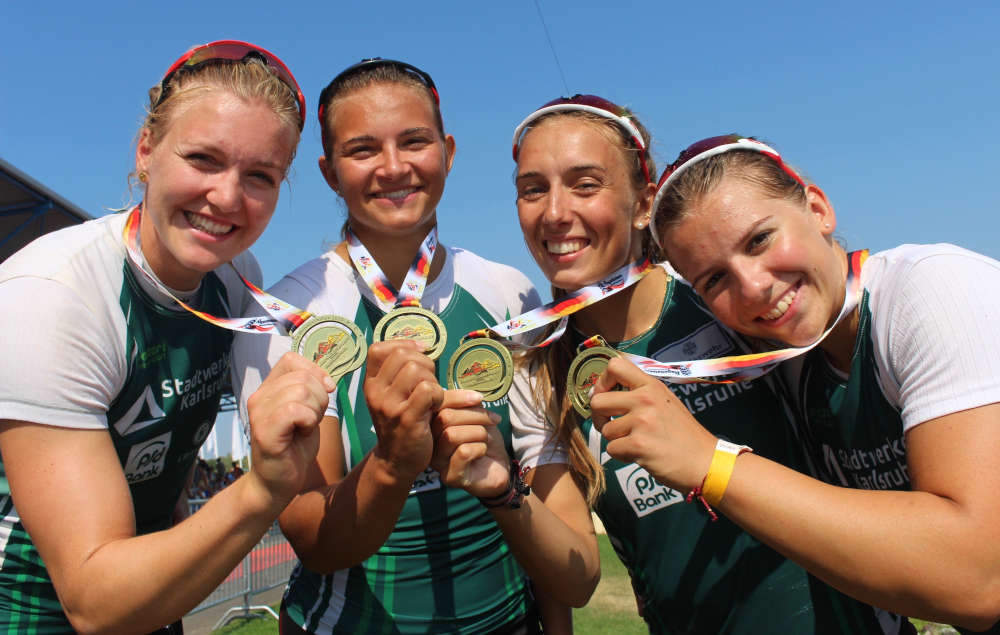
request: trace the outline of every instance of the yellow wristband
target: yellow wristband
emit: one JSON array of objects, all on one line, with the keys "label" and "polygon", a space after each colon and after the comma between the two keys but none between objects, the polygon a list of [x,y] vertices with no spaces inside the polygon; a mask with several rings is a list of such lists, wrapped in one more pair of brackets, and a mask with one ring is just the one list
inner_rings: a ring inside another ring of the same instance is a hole
[{"label": "yellow wristband", "polygon": [[719,439],[708,471],[702,485],[702,496],[709,505],[716,506],[722,501],[733,471],[736,459],[742,452],[753,452],[752,448],[744,445],[738,445]]}]

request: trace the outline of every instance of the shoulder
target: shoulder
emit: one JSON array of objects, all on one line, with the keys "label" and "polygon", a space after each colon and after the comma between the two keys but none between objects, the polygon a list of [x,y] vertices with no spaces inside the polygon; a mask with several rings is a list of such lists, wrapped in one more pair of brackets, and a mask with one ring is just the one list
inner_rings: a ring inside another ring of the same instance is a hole
[{"label": "shoulder", "polygon": [[989,277],[1000,276],[1000,262],[986,256],[951,244],[941,243],[925,245],[907,244],[871,255],[865,263],[862,273],[862,284],[872,292],[884,293],[908,285],[936,285],[940,283],[975,286],[983,281],[955,278],[957,273],[978,271]]},{"label": "shoulder", "polygon": [[307,261],[284,276],[269,289],[271,293],[285,301],[313,312],[329,312],[348,303],[355,305],[360,297],[352,268],[331,250],[319,257]]},{"label": "shoulder", "polygon": [[530,308],[540,303],[538,293],[526,275],[511,266],[490,260],[460,247],[448,247],[449,256],[453,261],[456,282],[478,298],[499,295],[508,306],[516,305]]},{"label": "shoulder", "polygon": [[114,214],[45,234],[33,241],[6,260],[0,267],[0,281],[22,276],[31,276],[40,278],[73,280],[78,277],[86,278],[95,274],[95,270],[112,268],[117,271],[121,269],[125,255],[121,234],[126,219],[125,214]]}]

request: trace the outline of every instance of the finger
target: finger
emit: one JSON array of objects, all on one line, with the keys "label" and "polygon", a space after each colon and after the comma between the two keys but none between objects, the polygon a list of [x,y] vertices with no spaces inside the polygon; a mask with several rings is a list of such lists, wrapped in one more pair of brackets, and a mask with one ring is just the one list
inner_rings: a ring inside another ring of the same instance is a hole
[{"label": "finger", "polygon": [[368,348],[366,363],[368,376],[377,376],[382,372],[383,366],[388,366],[389,377],[395,376],[393,370],[398,368],[401,363],[400,359],[409,359],[411,355],[415,358],[419,357],[423,358],[433,366],[433,362],[420,352],[418,344],[410,340],[391,340],[374,343]]},{"label": "finger", "polygon": [[324,385],[327,392],[334,391],[336,384],[323,369],[295,352],[290,351],[285,353],[271,369],[268,374],[263,383],[269,380],[276,381],[285,375],[298,372],[305,372],[313,376]]},{"label": "finger", "polygon": [[476,427],[484,430],[483,434],[486,434],[485,429],[495,427],[500,421],[500,416],[484,409],[441,409],[432,422],[432,432],[436,437],[446,430],[465,426]]},{"label": "finger", "polygon": [[592,396],[613,390],[619,385],[629,390],[645,384],[652,378],[641,370],[631,362],[621,357],[615,357],[610,360],[608,366],[595,383],[592,390]]},{"label": "finger", "polygon": [[483,394],[477,391],[461,389],[450,389],[445,392],[441,408],[461,408],[481,406],[483,401]]}]

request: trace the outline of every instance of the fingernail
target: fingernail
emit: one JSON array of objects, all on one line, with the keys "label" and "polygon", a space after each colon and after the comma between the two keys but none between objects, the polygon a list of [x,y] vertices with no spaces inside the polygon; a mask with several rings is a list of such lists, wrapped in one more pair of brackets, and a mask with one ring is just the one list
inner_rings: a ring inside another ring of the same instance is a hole
[{"label": "fingernail", "polygon": [[502,417],[497,413],[490,411],[488,411],[489,418],[492,423],[496,425],[502,421]]},{"label": "fingernail", "polygon": [[330,375],[325,375],[323,379],[323,385],[327,392],[331,392],[336,389],[337,384]]},{"label": "fingernail", "polygon": [[474,399],[479,402],[482,402],[484,399],[484,395],[478,391],[470,390],[463,390],[464,396],[466,398],[470,401]]}]

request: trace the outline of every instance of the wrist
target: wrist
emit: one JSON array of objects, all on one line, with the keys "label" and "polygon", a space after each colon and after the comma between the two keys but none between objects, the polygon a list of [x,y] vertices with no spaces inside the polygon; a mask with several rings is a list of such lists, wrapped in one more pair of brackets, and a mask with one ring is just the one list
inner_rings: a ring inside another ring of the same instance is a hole
[{"label": "wrist", "polygon": [[718,439],[710,465],[700,485],[693,488],[685,498],[689,502],[696,499],[701,502],[713,521],[717,520],[717,516],[711,506],[718,506],[722,501],[732,475],[737,457],[746,452],[754,452],[749,446],[735,444],[722,439]]},{"label": "wrist", "polygon": [[522,469],[517,460],[511,459],[508,481],[505,490],[495,497],[479,498],[480,502],[488,509],[504,508],[509,509],[517,509],[521,507],[524,497],[530,494],[530,488],[525,482],[523,477],[528,468]]},{"label": "wrist", "polygon": [[405,488],[408,492],[417,477],[423,470],[409,468],[391,460],[376,446],[370,457],[370,462],[373,469],[373,475],[377,484],[384,487],[393,489]]}]

